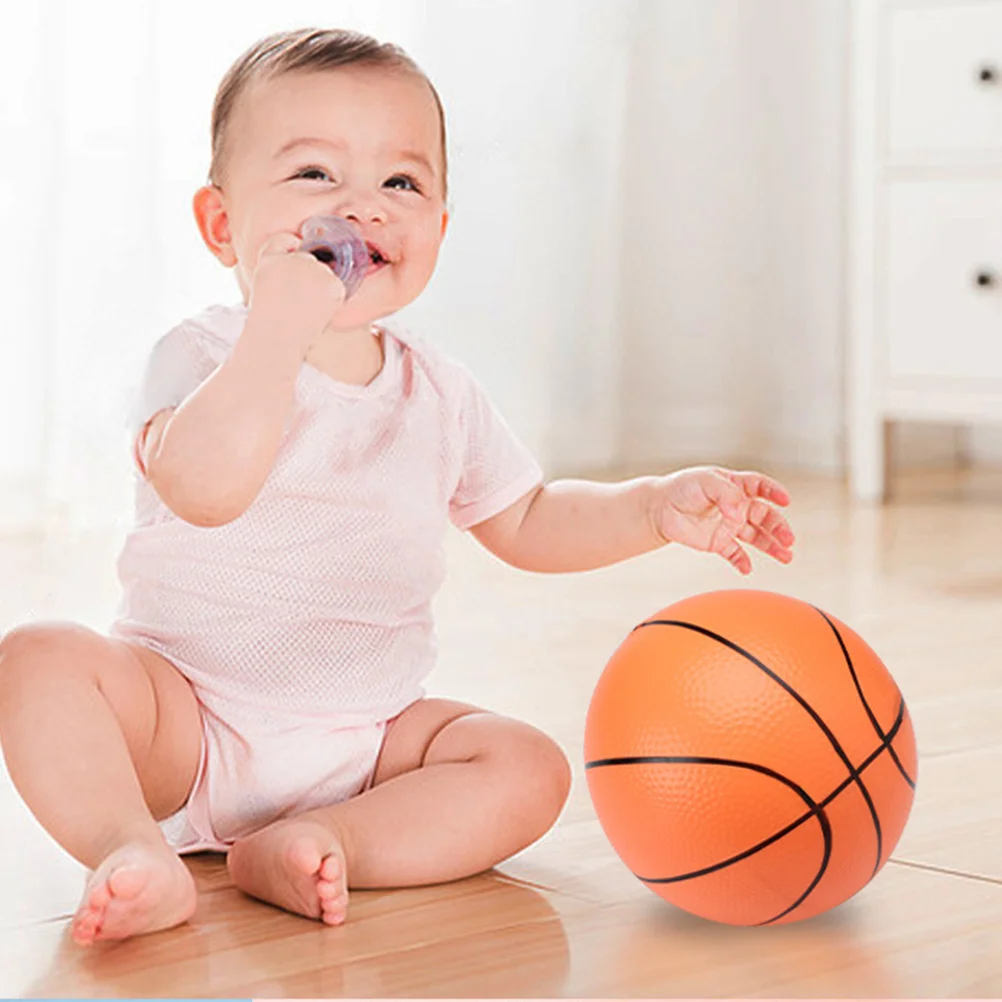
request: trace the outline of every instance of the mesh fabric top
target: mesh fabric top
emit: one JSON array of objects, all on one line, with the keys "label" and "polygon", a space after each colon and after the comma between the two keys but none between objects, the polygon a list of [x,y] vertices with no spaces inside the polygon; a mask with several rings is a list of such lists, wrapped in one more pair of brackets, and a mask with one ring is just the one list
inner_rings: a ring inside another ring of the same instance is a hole
[{"label": "mesh fabric top", "polygon": [[[145,479],[137,474],[135,522],[117,564],[124,593],[113,633],[143,642],[178,662],[208,704],[216,697],[271,711],[386,719],[422,694],[421,681],[433,666],[435,650],[430,604],[444,577],[444,535],[450,522],[464,530],[508,507],[542,480],[540,465],[514,435],[467,369],[422,339],[383,328],[384,366],[366,387],[339,383],[306,363],[299,372],[294,406],[275,465],[257,498],[241,516],[221,527],[196,527],[173,514]],[[216,306],[170,330],[154,347],[130,422],[135,433],[161,408],[178,405],[225,359],[243,328],[247,308]]]}]

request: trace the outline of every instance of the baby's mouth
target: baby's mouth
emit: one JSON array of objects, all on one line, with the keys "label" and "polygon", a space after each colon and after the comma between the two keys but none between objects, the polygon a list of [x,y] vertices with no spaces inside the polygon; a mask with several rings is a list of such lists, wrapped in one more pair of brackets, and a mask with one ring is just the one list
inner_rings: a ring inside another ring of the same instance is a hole
[{"label": "baby's mouth", "polygon": [[369,251],[370,263],[366,275],[371,274],[391,263],[383,254],[377,246],[371,243],[367,243],[367,247]]}]

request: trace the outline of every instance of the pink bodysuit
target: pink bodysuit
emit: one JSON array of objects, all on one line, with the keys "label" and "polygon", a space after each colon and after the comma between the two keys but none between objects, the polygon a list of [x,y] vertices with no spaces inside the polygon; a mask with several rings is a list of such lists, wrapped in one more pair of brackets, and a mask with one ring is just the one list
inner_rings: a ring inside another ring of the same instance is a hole
[{"label": "pink bodysuit", "polygon": [[[420,697],[436,653],[430,604],[444,577],[444,537],[449,523],[466,530],[509,506],[542,481],[541,467],[510,430],[466,368],[426,341],[382,326],[385,365],[368,386],[343,385],[305,363],[298,375],[295,404],[276,463],[257,498],[241,516],[222,527],[197,527],[172,514],[143,476],[136,476],[136,517],[118,562],[123,599],[111,633],[140,643],[168,658],[190,681],[201,705],[204,738],[201,768],[187,806],[161,826],[178,850],[221,849],[272,820],[356,795],[369,785],[387,722]],[[244,327],[246,306],[214,307],[181,324],[156,343],[130,425],[136,434],[157,411],[181,403],[227,356]]]}]

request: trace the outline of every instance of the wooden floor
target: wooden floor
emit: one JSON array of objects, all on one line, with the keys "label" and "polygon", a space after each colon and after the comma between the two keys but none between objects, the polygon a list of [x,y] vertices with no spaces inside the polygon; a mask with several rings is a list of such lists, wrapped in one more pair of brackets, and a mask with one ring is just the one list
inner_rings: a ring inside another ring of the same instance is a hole
[{"label": "wooden floor", "polygon": [[[230,886],[218,856],[191,861],[202,892],[198,913],[186,926],[130,943],[84,950],[67,941],[67,920],[76,904],[83,876],[27,815],[5,776],[0,777],[0,810],[5,834],[0,862],[0,996],[843,996],[1002,996],[1002,475],[904,479],[892,505],[856,509],[834,482],[791,480],[799,554],[788,570],[760,562],[748,585],[781,591],[809,600],[853,625],[882,655],[906,695],[918,734],[921,762],[916,808],[891,862],[855,899],[826,916],[791,926],[755,930],[716,926],[673,909],[632,877],[609,847],[592,812],[581,768],[583,720],[590,693],[608,655],[637,620],[686,594],[735,585],[740,580],[722,561],[680,550],[656,553],[619,567],[576,577],[536,577],[505,568],[459,535],[450,543],[451,578],[438,604],[442,657],[429,688],[526,718],[559,738],[576,765],[575,791],[560,824],[547,838],[488,875],[441,887],[353,895],[347,926],[331,930],[249,900]],[[0,630],[33,617],[69,617],[101,628],[115,608],[115,536],[109,535],[0,539]]]}]

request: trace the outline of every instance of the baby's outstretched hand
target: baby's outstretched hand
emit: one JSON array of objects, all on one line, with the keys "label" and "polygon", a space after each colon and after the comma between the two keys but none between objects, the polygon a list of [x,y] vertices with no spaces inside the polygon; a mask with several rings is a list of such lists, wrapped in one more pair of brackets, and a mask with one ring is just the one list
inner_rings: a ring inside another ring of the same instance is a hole
[{"label": "baby's outstretched hand", "polygon": [[791,562],[794,535],[786,520],[773,505],[788,505],[791,497],[781,484],[757,472],[739,472],[717,467],[697,467],[682,470],[657,479],[654,490],[651,516],[655,530],[663,540],[678,542],[697,550],[716,553],[727,559],[740,573],[747,574],[752,568],[750,558],[741,543],[747,543],[783,563]]}]

